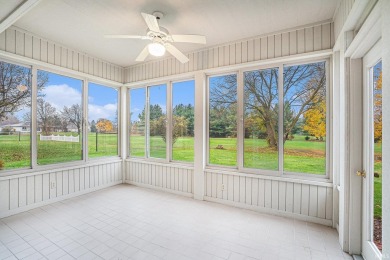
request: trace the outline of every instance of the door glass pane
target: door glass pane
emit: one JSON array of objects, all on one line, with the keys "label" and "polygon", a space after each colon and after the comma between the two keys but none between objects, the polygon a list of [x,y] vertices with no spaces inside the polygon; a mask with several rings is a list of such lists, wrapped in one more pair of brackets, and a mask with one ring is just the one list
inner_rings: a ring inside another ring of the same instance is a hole
[{"label": "door glass pane", "polygon": [[322,175],[326,175],[326,79],[326,62],[311,63],[284,67],[284,106],[283,131],[284,153],[284,171],[289,172],[308,173]]},{"label": "door glass pane", "polygon": [[149,87],[149,150],[149,157],[156,158],[166,158],[166,84]]},{"label": "door glass pane", "polygon": [[172,113],[172,160],[177,161],[193,162],[194,158],[194,112],[195,84],[194,80],[189,80],[191,81],[178,82],[172,83],[172,104],[173,108]]},{"label": "door glass pane", "polygon": [[373,202],[373,217],[374,215],[373,228],[374,232],[373,236],[373,240],[379,250],[382,250],[382,62],[380,62],[373,67],[373,108],[374,130],[374,180],[373,187],[374,185],[373,193],[374,191]]},{"label": "door glass pane", "polygon": [[38,134],[37,136],[38,154],[37,163],[42,165],[80,160],[82,160],[82,132],[83,126],[82,109],[82,91],[83,81],[76,79],[52,73],[42,71],[38,71],[38,79],[47,73],[47,82],[44,88],[38,89],[37,108],[37,113]]},{"label": "door glass pane", "polygon": [[[0,171],[5,170],[30,167],[30,157],[31,151],[30,147],[31,127],[31,79],[30,74],[31,70],[28,68],[4,62],[0,62]],[[46,84],[47,78],[44,74],[38,77],[38,88],[40,89]]]},{"label": "door glass pane", "polygon": [[134,157],[144,157],[145,155],[145,111],[146,89],[144,88],[140,88],[138,89],[134,89],[130,90],[130,155]]},{"label": "door glass pane", "polygon": [[244,72],[244,160],[244,167],[271,170],[278,170],[278,68],[269,69]]},{"label": "door glass pane", "polygon": [[237,165],[237,90],[237,75],[234,74],[230,75],[209,77],[209,163],[214,165],[235,166]]},{"label": "door glass pane", "polygon": [[105,156],[114,156],[118,155],[118,93],[116,89],[92,83],[88,83],[88,88],[88,154],[89,158],[93,158]]}]

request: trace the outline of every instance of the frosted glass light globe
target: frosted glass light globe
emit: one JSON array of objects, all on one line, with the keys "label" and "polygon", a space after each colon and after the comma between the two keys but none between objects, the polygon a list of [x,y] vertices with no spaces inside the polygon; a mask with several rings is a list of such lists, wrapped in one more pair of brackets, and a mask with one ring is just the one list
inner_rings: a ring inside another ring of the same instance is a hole
[{"label": "frosted glass light globe", "polygon": [[155,42],[148,45],[148,50],[151,55],[156,56],[163,56],[165,54],[165,50],[166,50],[164,46],[160,43]]}]

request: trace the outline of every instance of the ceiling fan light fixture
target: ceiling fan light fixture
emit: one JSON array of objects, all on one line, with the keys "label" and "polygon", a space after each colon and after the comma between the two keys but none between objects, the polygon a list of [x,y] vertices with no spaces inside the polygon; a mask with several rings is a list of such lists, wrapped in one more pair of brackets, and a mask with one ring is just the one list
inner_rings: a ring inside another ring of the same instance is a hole
[{"label": "ceiling fan light fixture", "polygon": [[155,42],[148,45],[148,50],[151,55],[159,57],[164,55],[166,50],[165,46],[163,44],[156,42]]}]

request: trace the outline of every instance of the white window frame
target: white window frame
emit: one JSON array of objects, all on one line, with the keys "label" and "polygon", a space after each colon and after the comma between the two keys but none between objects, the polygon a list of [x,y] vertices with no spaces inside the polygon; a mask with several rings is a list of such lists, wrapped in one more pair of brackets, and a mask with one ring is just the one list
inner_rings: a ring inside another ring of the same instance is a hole
[{"label": "white window frame", "polygon": [[[189,162],[185,161],[173,160],[173,145],[172,141],[173,119],[172,121],[173,115],[173,84],[178,83],[192,81],[194,82],[194,110],[195,108],[195,78],[188,78],[190,79],[186,79],[174,80],[170,81],[170,89],[168,93],[169,98],[168,99],[170,103],[171,104],[167,104],[167,108],[169,108],[169,111],[168,124],[166,124],[170,126],[170,129],[167,129],[167,132],[170,137],[169,140],[169,146],[170,148],[168,152],[167,150],[167,155],[169,151],[169,162],[186,165],[193,165],[195,161]],[[194,148],[193,146],[194,154],[194,158],[195,156],[195,143],[194,144]],[[195,115],[195,109],[194,111],[194,117]]]},{"label": "white window frame", "polygon": [[[240,162],[239,148],[240,144],[239,136],[239,128],[238,130],[239,124],[240,119],[238,111],[239,102],[238,104],[239,96],[239,88],[240,88],[239,84],[240,76],[239,78],[240,73],[236,70],[226,72],[222,73],[210,74],[206,74],[206,98],[205,96],[206,102],[206,158],[206,167],[211,169],[215,169],[234,170],[238,169],[238,166]],[[237,112],[236,116],[237,134],[236,162],[236,166],[231,166],[215,164],[210,164],[210,78],[217,77],[226,76],[229,75],[236,75],[237,81],[237,85],[236,89],[237,93]]]},{"label": "white window frame", "polygon": [[[194,162],[189,162],[173,160],[172,159],[173,148],[172,143],[172,117],[173,109],[172,105],[173,91],[172,93],[174,83],[177,83],[189,81],[195,81],[195,77],[186,77],[175,80],[156,81],[149,84],[145,84],[139,85],[133,87],[127,88],[127,102],[129,106],[127,113],[128,122],[127,131],[129,133],[127,141],[128,145],[128,158],[133,159],[138,159],[145,160],[153,162],[174,163],[178,165],[190,166],[194,164]],[[158,86],[161,85],[166,85],[166,115],[167,119],[166,126],[166,158],[160,158],[150,157],[150,144],[149,140],[150,128],[150,120],[149,116],[150,102],[150,93],[149,89],[152,87]],[[131,96],[130,92],[135,89],[145,89],[145,135],[144,156],[131,156],[131,149],[130,140],[131,138],[130,128],[131,100]]]},{"label": "white window frame", "polygon": [[[88,161],[95,161],[103,158],[114,158],[121,157],[121,126],[120,128],[121,122],[121,93],[120,88],[110,85],[105,84],[107,83],[102,83],[98,81],[94,80],[87,80],[87,91],[85,97],[86,95],[86,103],[85,122],[86,131],[87,135],[86,140],[86,154],[85,156]],[[89,95],[89,83],[98,85],[102,87],[111,88],[116,90],[117,92],[117,125],[118,123],[117,132],[117,154],[115,155],[102,156],[91,158],[89,158],[88,149],[89,148],[88,143],[88,129],[89,113],[88,109],[89,103],[88,99]]]},{"label": "white window frame", "polygon": [[[228,171],[237,171],[243,173],[255,174],[279,177],[288,177],[304,179],[331,179],[330,172],[330,146],[332,138],[330,134],[332,109],[330,100],[330,96],[332,92],[330,75],[331,67],[331,57],[327,56],[322,58],[304,58],[291,62],[279,62],[271,63],[255,66],[247,66],[243,67],[237,71],[233,70],[229,72],[220,73],[206,74],[207,89],[206,94],[206,133],[207,137],[206,146],[206,169],[222,169]],[[278,140],[279,144],[283,144],[283,130],[284,108],[284,67],[289,66],[302,65],[318,62],[325,62],[326,76],[326,159],[325,174],[320,174],[293,172],[284,171],[284,145],[278,145],[278,170],[276,171],[244,167],[244,137],[243,133],[244,105],[244,96],[243,73],[250,71],[278,68],[278,133],[279,131]],[[228,166],[212,164],[209,163],[210,154],[209,117],[209,94],[210,90],[209,81],[210,77],[222,76],[233,74],[237,75],[237,166]]]}]

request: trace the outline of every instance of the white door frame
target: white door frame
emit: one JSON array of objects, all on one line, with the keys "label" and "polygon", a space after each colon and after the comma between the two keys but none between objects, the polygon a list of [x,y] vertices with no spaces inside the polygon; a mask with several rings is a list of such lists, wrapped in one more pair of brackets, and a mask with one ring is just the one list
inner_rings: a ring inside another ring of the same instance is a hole
[{"label": "white door frame", "polygon": [[373,72],[372,67],[376,65],[381,59],[381,54],[382,48],[381,41],[378,41],[373,47],[363,58],[363,168],[366,172],[366,177],[363,181],[363,197],[362,214],[363,212],[362,221],[362,255],[366,260],[377,259],[381,259],[382,257],[381,253],[372,241],[373,233],[373,178],[374,146],[373,135],[374,131],[372,122],[373,114]]}]

